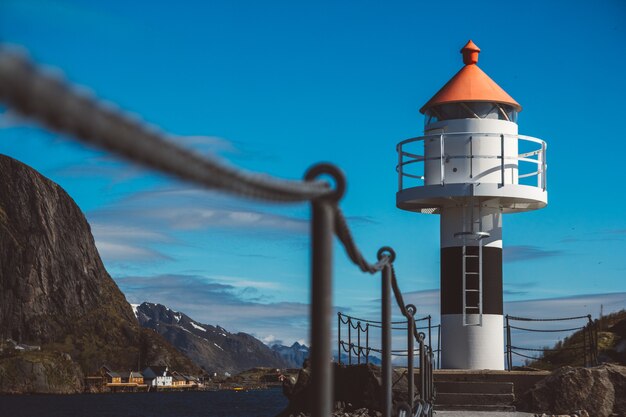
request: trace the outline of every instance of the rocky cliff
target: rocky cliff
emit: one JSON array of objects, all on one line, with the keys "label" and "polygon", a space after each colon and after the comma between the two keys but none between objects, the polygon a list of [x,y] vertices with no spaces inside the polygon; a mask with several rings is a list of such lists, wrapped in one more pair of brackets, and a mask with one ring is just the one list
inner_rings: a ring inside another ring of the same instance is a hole
[{"label": "rocky cliff", "polygon": [[155,333],[140,328],[126,299],[105,269],[96,249],[90,227],[80,209],[64,190],[29,167],[6,156],[0,155],[0,259],[0,340],[11,338],[20,343],[42,346],[42,350],[64,352],[79,364],[84,373],[92,372],[105,362],[115,369],[133,369],[149,360],[168,364],[181,370],[191,371],[197,368]]},{"label": "rocky cliff", "polygon": [[233,374],[255,367],[268,367],[281,368],[290,367],[289,363],[285,361],[277,354],[259,340],[246,333],[230,333],[226,329],[196,322],[186,315],[172,310],[162,305],[145,302],[135,308],[137,317],[141,325],[158,333],[196,363],[208,372],[229,373]]}]

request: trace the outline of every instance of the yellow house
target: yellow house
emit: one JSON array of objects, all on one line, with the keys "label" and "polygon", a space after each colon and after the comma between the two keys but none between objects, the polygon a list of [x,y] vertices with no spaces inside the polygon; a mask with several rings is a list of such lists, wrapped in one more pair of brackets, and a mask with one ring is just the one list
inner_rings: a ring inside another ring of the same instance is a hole
[{"label": "yellow house", "polygon": [[185,386],[187,383],[187,379],[181,374],[175,371],[173,372],[172,373],[172,385],[175,386]]},{"label": "yellow house", "polygon": [[140,373],[142,372],[134,371],[128,371],[130,372],[126,372],[121,375],[121,379],[123,383],[133,384],[137,384],[140,385],[144,383],[144,379],[142,374]]},{"label": "yellow house", "polygon": [[114,384],[118,384],[122,382],[121,379],[121,375],[113,371],[108,367],[104,365],[100,368],[100,374],[102,377],[104,382],[109,384],[113,383]]}]

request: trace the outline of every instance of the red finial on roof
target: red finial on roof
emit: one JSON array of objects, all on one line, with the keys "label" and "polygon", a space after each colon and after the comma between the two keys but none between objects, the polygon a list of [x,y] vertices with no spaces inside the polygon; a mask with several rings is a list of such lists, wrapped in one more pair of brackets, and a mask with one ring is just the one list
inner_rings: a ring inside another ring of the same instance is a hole
[{"label": "red finial on roof", "polygon": [[521,106],[476,65],[480,49],[470,40],[461,50],[466,65],[421,108],[420,112],[424,113],[428,108],[442,104],[458,102],[475,102],[480,101],[501,103],[509,105],[515,108],[516,110],[521,111]]},{"label": "red finial on roof", "polygon": [[460,51],[463,55],[463,60],[464,64],[469,65],[478,63],[478,55],[480,52],[480,48],[471,41],[473,40],[469,40],[465,46]]}]

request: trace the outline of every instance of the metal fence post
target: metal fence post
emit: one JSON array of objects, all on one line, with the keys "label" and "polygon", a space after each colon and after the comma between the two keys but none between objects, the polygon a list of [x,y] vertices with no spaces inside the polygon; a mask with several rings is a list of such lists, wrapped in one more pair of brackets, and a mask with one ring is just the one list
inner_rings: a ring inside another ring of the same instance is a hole
[{"label": "metal fence post", "polygon": [[358,355],[357,360],[357,364],[360,365],[361,363],[361,324],[359,320],[357,323],[357,351]]},{"label": "metal fence post", "polygon": [[437,369],[440,369],[440,365],[441,347],[440,343],[441,337],[441,324],[439,324],[438,327],[437,346]]},{"label": "metal fence post", "polygon": [[392,407],[392,375],[391,352],[391,268],[387,263],[382,270],[382,287],[381,291],[382,301],[381,315],[382,363],[382,385],[383,389],[382,410],[383,417],[391,417]]},{"label": "metal fence post", "polygon": [[[407,352],[408,356],[407,367],[407,378],[408,404],[413,410],[414,402],[414,342],[415,320],[414,316],[416,312],[415,306],[410,304],[406,306],[406,311],[410,314],[407,318]],[[420,349],[420,356],[422,353]]]},{"label": "metal fence post", "polygon": [[418,340],[420,359],[419,357],[420,365],[420,399],[424,401],[429,401],[428,394],[427,380],[426,369],[427,364],[426,359],[426,350],[424,344],[424,338],[423,333],[420,333]]},{"label": "metal fence post", "polygon": [[369,364],[369,351],[370,353],[369,344],[369,323],[367,323],[366,326],[366,364]]},{"label": "metal fence post", "polygon": [[[589,367],[590,365],[590,361],[588,361],[588,336],[590,328],[589,323],[587,323],[583,329],[583,366],[585,367]],[[591,356],[591,352],[590,351],[589,357]],[[591,345],[589,342],[589,348]]]},{"label": "metal fence post", "polygon": [[328,195],[312,201],[311,238],[312,242],[311,289],[311,305],[310,309],[311,323],[311,355],[312,410],[311,417],[329,417],[332,412],[333,393],[334,389],[332,357],[331,333],[332,311],[332,247],[334,232],[335,206],[345,190],[345,182],[341,173],[336,167],[326,164],[319,164],[309,169],[305,175],[305,180],[312,180],[321,175],[331,175],[336,182],[334,191]]},{"label": "metal fence post", "polygon": [[511,340],[511,334],[510,327],[509,316],[507,313],[506,318],[506,332],[507,342],[506,346],[507,350],[507,367],[510,372],[512,369],[512,361]]},{"label": "metal fence post", "polygon": [[349,347],[348,356],[348,365],[352,365],[352,350],[353,346],[351,336],[352,323],[351,318],[348,318],[348,349]]},{"label": "metal fence post", "polygon": [[431,315],[429,315],[428,318],[428,344],[431,348],[433,346],[432,344],[432,340],[431,323]]},{"label": "metal fence post", "polygon": [[337,336],[337,362],[340,366],[341,364],[341,350],[342,352],[341,345],[341,312],[338,312],[338,316],[337,327],[338,331]]}]

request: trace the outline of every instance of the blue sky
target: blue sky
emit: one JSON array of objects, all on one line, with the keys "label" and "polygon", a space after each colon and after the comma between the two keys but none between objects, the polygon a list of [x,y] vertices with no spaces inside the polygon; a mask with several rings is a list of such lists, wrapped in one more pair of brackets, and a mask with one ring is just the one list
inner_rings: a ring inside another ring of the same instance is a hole
[{"label": "blue sky", "polygon": [[[482,50],[478,65],[524,107],[519,119],[520,133],[547,140],[549,205],[541,211],[504,216],[506,310],[557,316],[572,311],[597,315],[601,303],[608,312],[626,306],[626,224],[623,185],[626,175],[620,160],[626,149],[620,126],[624,119],[626,10],[624,1],[440,2],[185,2],[4,0],[0,5],[0,40],[25,47],[36,61],[61,69],[70,81],[88,87],[103,98],[180,137],[180,143],[201,152],[217,153],[242,168],[298,179],[313,162],[330,161],[345,169],[349,190],[341,203],[363,252],[373,259],[379,246],[392,245],[399,254],[396,267],[401,287],[418,306],[419,313],[438,315],[439,256],[438,217],[396,210],[396,142],[422,134],[423,119],[418,110],[462,65],[459,49],[471,38]],[[37,128],[3,109],[0,125],[0,152],[29,164],[64,187],[88,216],[104,263],[131,302],[152,301],[186,312],[196,320],[252,333],[265,340],[307,340],[308,286],[308,208],[305,204],[282,206],[253,202],[195,189]],[[360,274],[338,247],[336,257],[335,306],[368,319],[378,316],[379,278]]]}]

